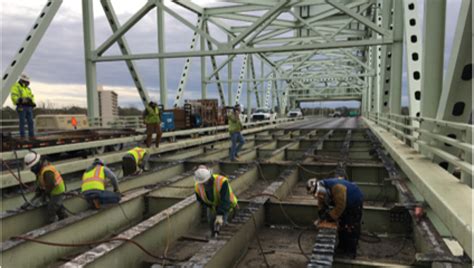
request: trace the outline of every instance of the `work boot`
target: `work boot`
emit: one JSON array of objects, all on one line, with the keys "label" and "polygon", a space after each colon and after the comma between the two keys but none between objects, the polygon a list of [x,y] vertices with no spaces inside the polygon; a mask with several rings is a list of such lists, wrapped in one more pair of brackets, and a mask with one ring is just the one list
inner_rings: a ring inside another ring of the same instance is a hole
[{"label": "work boot", "polygon": [[92,204],[94,209],[98,209],[96,210],[100,209],[100,200],[98,198],[94,198],[93,200],[92,198]]},{"label": "work boot", "polygon": [[349,258],[353,259],[356,257],[357,249],[358,239],[352,237],[347,239],[346,254]]},{"label": "work boot", "polygon": [[65,219],[69,216],[68,215],[64,206],[62,204],[61,207],[57,212],[58,213],[56,213],[60,221],[61,220]]}]

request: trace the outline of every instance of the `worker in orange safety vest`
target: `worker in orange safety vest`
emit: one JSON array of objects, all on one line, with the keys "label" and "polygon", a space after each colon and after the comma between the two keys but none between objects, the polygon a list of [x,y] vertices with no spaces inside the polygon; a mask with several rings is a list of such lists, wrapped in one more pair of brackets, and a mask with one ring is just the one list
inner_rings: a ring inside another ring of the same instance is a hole
[{"label": "worker in orange safety vest", "polygon": [[31,201],[25,203],[21,208],[25,209],[31,206],[37,206],[37,200],[48,202],[47,207],[48,221],[53,222],[67,218],[68,216],[63,205],[65,189],[65,183],[59,171],[39,154],[35,152],[29,152],[24,159],[24,165],[32,171],[36,176],[36,182],[37,186],[35,195]]}]

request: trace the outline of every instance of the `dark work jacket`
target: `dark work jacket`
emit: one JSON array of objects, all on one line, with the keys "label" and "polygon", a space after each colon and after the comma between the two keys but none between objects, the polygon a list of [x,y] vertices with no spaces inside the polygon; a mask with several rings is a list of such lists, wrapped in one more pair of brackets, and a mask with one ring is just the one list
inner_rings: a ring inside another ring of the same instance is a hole
[{"label": "dark work jacket", "polygon": [[[228,181],[226,181],[222,186],[220,193],[220,202],[216,209],[217,216],[218,215],[224,215],[224,214],[229,212],[231,207],[231,205],[228,187]],[[213,183],[211,184],[206,183],[204,188],[205,188],[206,195],[210,202],[214,201],[213,187]],[[200,197],[197,193],[195,193],[197,200],[203,205],[208,206]]]},{"label": "dark work jacket", "polygon": [[[341,216],[345,209],[349,209],[356,208],[362,206],[364,197],[363,194],[355,183],[353,183],[344,179],[332,178],[334,179],[326,179],[322,181],[323,184],[327,190],[331,201],[334,202],[335,207],[329,213],[333,219],[337,219]],[[345,198],[345,202],[343,201]]]}]

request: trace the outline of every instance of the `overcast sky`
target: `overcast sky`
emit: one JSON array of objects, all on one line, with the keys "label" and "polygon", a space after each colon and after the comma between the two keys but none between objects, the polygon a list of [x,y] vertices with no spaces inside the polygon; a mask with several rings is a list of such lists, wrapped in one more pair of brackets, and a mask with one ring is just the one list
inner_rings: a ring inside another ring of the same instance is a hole
[{"label": "overcast sky", "polygon": [[[81,0],[65,0],[25,70],[32,80],[31,86],[38,102],[49,102],[57,107],[75,105],[86,106],[85,74]],[[4,72],[34,23],[46,1],[34,0],[1,0],[1,40],[2,72]],[[141,108],[139,97],[124,62],[113,62],[109,63],[99,63],[97,69],[97,81],[107,89],[111,89],[119,93],[119,106],[133,106]],[[132,51],[136,53],[157,52],[156,12],[153,10],[125,35]],[[188,50],[192,37],[192,31],[167,14],[165,34],[167,51],[181,51]],[[144,60],[136,62],[140,74],[152,98],[157,100],[159,88],[158,60]],[[446,31],[445,62],[446,66],[451,48],[457,16],[461,0],[448,0]],[[168,103],[171,104],[176,92],[185,59],[167,60]],[[100,44],[112,33],[98,0],[94,4],[96,47]],[[200,98],[200,58],[193,58],[189,79],[185,94],[186,99]],[[115,10],[122,24],[147,1],[145,0],[135,0],[133,1],[113,1]],[[187,10],[168,1],[166,4],[181,15],[194,23],[197,17]],[[217,98],[217,87],[213,84],[208,87],[208,97]],[[240,55],[235,62],[233,76],[237,78],[241,63]],[[211,26],[210,31],[219,39],[225,37],[217,29]],[[115,45],[105,54],[114,55],[120,54]],[[222,71],[220,76],[225,79],[228,71]],[[213,2],[210,0],[199,0],[199,2]],[[218,62],[222,61],[225,57],[218,57]],[[403,103],[407,104],[407,99],[404,95]],[[241,99],[245,100],[245,90]],[[5,105],[11,105],[10,99]],[[406,92],[406,81],[404,85]]]}]

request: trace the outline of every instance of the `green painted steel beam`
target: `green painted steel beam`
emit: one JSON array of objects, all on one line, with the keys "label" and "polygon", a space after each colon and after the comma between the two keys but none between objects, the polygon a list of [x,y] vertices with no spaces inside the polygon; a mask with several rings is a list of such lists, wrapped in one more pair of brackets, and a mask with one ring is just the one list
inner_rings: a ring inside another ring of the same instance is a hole
[{"label": "green painted steel beam", "polygon": [[[265,205],[265,223],[272,225],[291,225],[287,217],[291,218],[296,224],[303,226],[312,226],[314,221],[318,219],[318,208],[313,204],[304,204],[293,202],[280,202],[267,202]],[[363,214],[363,222],[362,229],[366,231],[369,230],[376,233],[403,234],[409,234],[411,230],[411,219],[407,218],[408,222],[400,221],[394,221],[392,217],[390,208],[370,206],[371,205],[364,205]],[[284,214],[282,211],[282,207],[285,212]]]},{"label": "green painted steel beam", "polygon": [[82,3],[83,25],[85,62],[86,87],[87,91],[87,98],[88,118],[95,118],[99,116],[99,109],[97,87],[97,75],[96,64],[93,60],[93,51],[95,48],[95,37],[94,24],[93,5],[92,0],[83,0]]},{"label": "green painted steel beam", "polygon": [[[45,205],[37,208],[33,208],[16,212],[4,212],[1,214],[2,236],[2,241],[6,240],[15,235],[20,235],[35,229],[43,227],[47,225],[47,209]],[[143,187],[146,185],[153,184],[164,181],[170,178],[175,177],[186,171],[182,164],[178,164],[163,168],[159,171],[154,173],[145,173],[144,175],[137,177],[132,177],[119,182],[119,187],[122,192],[129,191],[133,189]],[[64,200],[64,206],[74,213],[83,213],[87,208],[87,204],[82,198],[73,196]]]},{"label": "green painted steel beam", "polygon": [[235,55],[263,53],[273,52],[274,53],[311,50],[318,49],[329,49],[340,48],[359,47],[379,45],[385,45],[393,43],[393,41],[390,37],[377,40],[366,40],[344,41],[338,41],[326,43],[320,43],[299,45],[271,47],[252,47],[233,49],[226,48],[217,50],[209,51],[170,52],[160,53],[146,53],[123,56],[98,56],[93,59],[96,62],[105,62],[127,60],[143,60],[148,59],[171,58],[198,57],[204,56]]},{"label": "green painted steel beam", "polygon": [[2,92],[1,96],[3,105],[7,99],[10,93],[11,87],[15,84],[25,68],[53,19],[60,7],[63,1],[61,0],[52,0],[47,2],[43,9],[41,11],[40,15],[36,20],[23,43],[17,53],[13,57],[11,63],[6,65],[6,69],[2,76]]},{"label": "green painted steel beam", "polygon": [[459,180],[442,168],[401,142],[395,137],[372,122],[364,118],[365,122],[379,139],[387,150],[403,171],[414,184],[417,189],[433,210],[452,233],[465,250],[466,254],[472,257],[472,243],[471,239],[473,235],[471,214],[466,212],[472,210],[472,203],[465,201],[471,199],[472,193],[472,189],[467,185],[459,183]]},{"label": "green painted steel beam", "polygon": [[[153,148],[149,149],[152,154],[168,152],[194,146],[210,143],[215,141],[228,139],[228,133],[224,134],[220,134],[203,137],[199,139],[190,139],[174,143],[162,144],[159,149]],[[67,162],[56,165],[59,171],[64,174],[70,173],[83,170],[91,163],[91,159],[83,159],[73,162]],[[37,150],[38,153],[45,153],[62,152],[67,148],[71,150],[84,149],[83,143],[76,144],[66,145],[61,146],[49,147]],[[250,123],[249,126],[267,125],[266,126],[249,129],[241,131],[244,134],[250,134],[277,127],[279,125],[268,125],[272,122],[259,122],[257,123]],[[18,181],[10,174],[3,174],[1,177],[1,182],[0,187],[4,188],[12,186],[18,185]],[[119,153],[107,154],[101,158],[108,164],[120,162],[125,152],[120,152]],[[22,181],[25,183],[34,181],[36,176],[28,170],[23,170],[21,174]],[[138,137],[124,138],[133,141],[143,140],[144,136],[136,136]],[[195,130],[188,130],[188,133],[206,132],[207,130],[193,129]],[[114,141],[105,141],[103,142],[93,142],[94,146],[92,147],[98,147],[96,145]],[[19,151],[19,157],[22,158],[21,154],[25,154],[28,152],[26,151]],[[222,126],[222,129],[226,129],[228,126]],[[276,121],[282,122],[281,118]],[[166,132],[163,136],[167,134]]]}]

